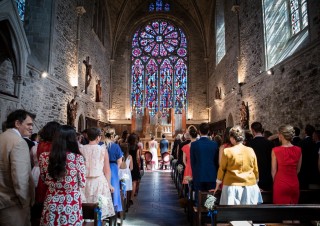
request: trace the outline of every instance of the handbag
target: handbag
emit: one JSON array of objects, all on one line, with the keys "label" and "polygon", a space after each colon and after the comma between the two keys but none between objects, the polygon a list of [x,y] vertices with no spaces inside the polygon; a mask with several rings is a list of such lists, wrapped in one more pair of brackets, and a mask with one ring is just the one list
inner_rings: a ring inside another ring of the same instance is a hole
[{"label": "handbag", "polygon": [[123,156],[122,161],[120,165],[120,169],[126,169],[126,167],[127,169],[126,160]]}]

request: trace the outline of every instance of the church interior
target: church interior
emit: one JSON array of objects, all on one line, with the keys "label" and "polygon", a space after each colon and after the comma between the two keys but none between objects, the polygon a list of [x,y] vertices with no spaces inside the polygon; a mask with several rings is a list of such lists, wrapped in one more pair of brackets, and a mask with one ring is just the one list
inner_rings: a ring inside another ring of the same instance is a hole
[{"label": "church interior", "polygon": [[[18,0],[1,0],[0,5],[1,62],[0,67],[0,118],[2,123],[11,110],[22,108],[37,114],[34,130],[38,130],[51,120],[74,125],[79,132],[91,126],[106,128],[119,135],[123,130],[135,132],[142,137],[155,136],[161,132],[173,137],[192,125],[196,126],[203,122],[209,122],[214,131],[222,131],[228,126],[260,121],[266,129],[273,132],[282,124],[291,124],[303,129],[307,123],[319,127],[320,115],[318,104],[320,100],[319,88],[320,60],[320,2],[316,0],[264,0],[260,1],[186,0],[120,0],[116,1],[102,0],[89,1],[77,0],[54,1]],[[245,123],[241,117],[242,107],[246,108]]]},{"label": "church interior", "polygon": [[[114,136],[126,131],[139,135],[144,148],[153,136],[158,142],[164,133],[172,146],[177,134],[182,134],[192,127],[199,128],[200,123],[209,123],[211,134],[223,134],[227,127],[239,125],[248,132],[253,122],[261,122],[264,129],[274,134],[281,125],[289,124],[302,129],[301,137],[305,135],[303,129],[309,124],[320,130],[320,0],[101,0],[0,0],[0,122],[4,123],[9,113],[17,109],[23,109],[36,115],[32,132],[37,133],[46,123],[53,121],[73,126],[79,133],[91,127],[98,127]],[[177,184],[172,183],[170,174],[157,173],[144,175],[140,196],[127,219],[125,225],[188,225],[182,209],[178,207],[180,216],[175,209]],[[151,201],[147,203],[154,208],[135,208],[146,204],[147,196]],[[161,205],[170,206],[166,214]],[[158,223],[151,223],[151,214]],[[4,128],[0,128],[0,133],[4,132]]]}]

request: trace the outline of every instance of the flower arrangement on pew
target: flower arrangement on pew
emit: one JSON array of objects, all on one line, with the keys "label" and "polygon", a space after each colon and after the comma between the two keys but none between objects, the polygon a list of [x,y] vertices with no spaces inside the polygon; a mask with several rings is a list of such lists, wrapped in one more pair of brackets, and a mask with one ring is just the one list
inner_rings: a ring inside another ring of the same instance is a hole
[{"label": "flower arrangement on pew", "polygon": [[122,178],[120,180],[120,186],[123,193],[124,198],[126,198],[126,180],[130,179],[129,178],[129,175],[125,174],[123,174]]},{"label": "flower arrangement on pew", "polygon": [[184,167],[182,164],[180,164],[177,166],[177,170],[179,174],[182,174]]},{"label": "flower arrangement on pew", "polygon": [[213,226],[214,224],[214,215],[216,214],[216,210],[214,210],[216,200],[217,200],[215,196],[213,195],[208,194],[207,197],[206,202],[205,200],[204,206],[208,209],[209,213],[208,211],[208,216],[210,216],[211,220],[211,225]]}]

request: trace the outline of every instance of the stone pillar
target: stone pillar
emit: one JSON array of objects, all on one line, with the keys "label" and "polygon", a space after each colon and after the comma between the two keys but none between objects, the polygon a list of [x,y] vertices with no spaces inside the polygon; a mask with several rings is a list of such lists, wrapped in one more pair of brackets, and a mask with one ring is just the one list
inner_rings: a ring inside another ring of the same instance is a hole
[{"label": "stone pillar", "polygon": [[170,112],[171,116],[171,131],[172,137],[175,136],[175,109],[173,108],[172,107]]},{"label": "stone pillar", "polygon": [[181,122],[182,127],[182,131],[185,132],[186,132],[186,113],[185,109],[182,109],[182,124]]},{"label": "stone pillar", "polygon": [[135,109],[132,110],[131,125],[131,133],[134,132],[136,132],[136,121],[137,115],[135,111]]},{"label": "stone pillar", "polygon": [[146,137],[149,137],[150,123],[150,119],[149,110],[146,108],[144,108],[143,124],[142,127],[142,133],[146,139]]}]

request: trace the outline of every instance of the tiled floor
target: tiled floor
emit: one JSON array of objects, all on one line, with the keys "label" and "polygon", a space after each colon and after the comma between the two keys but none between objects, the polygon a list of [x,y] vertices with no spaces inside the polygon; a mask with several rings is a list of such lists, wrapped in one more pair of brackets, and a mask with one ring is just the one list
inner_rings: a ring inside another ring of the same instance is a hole
[{"label": "tiled floor", "polygon": [[131,206],[129,210],[123,223],[124,226],[184,226],[188,225],[186,213],[184,211],[179,205],[177,191],[171,178],[169,171],[162,171],[158,170],[158,171],[149,172],[145,172],[140,185],[140,190],[138,195],[134,201],[134,205]]}]

